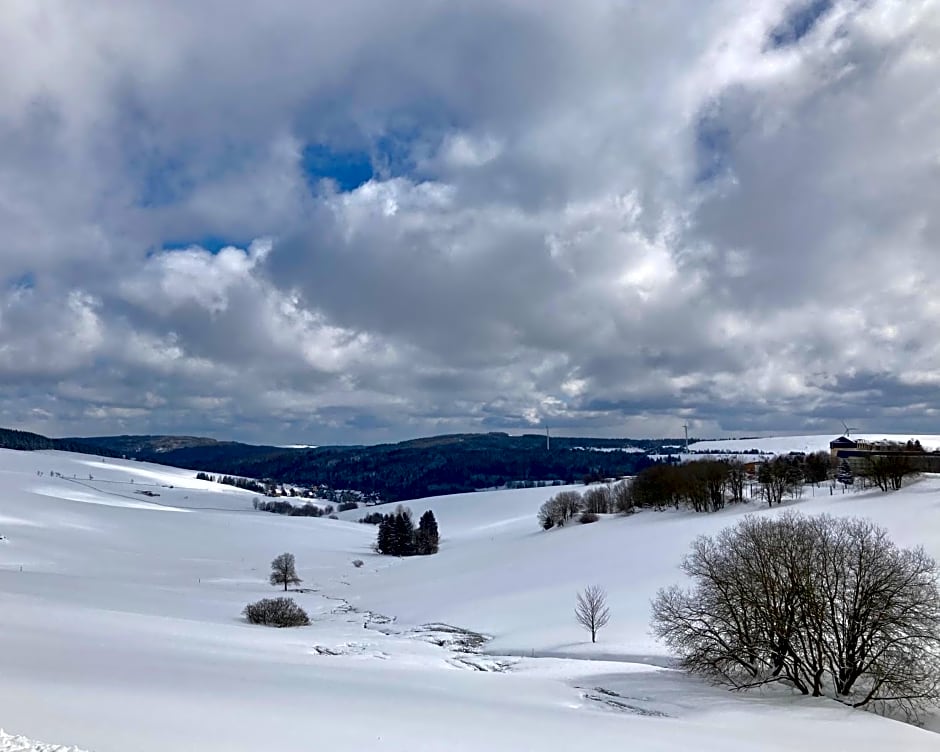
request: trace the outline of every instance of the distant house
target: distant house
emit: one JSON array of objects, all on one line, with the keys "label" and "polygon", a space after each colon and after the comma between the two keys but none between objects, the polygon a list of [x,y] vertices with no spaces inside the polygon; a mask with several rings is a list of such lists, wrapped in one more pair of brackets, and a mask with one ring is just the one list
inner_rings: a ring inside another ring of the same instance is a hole
[{"label": "distant house", "polygon": [[841,458],[849,455],[847,454],[840,454],[840,452],[852,452],[858,449],[858,442],[854,441],[846,436],[841,436],[830,442],[830,453],[833,458]]}]

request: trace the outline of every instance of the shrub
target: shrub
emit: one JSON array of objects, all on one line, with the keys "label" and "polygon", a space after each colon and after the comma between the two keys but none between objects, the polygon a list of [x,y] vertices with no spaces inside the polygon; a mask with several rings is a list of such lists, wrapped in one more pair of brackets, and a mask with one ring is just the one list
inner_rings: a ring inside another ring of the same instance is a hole
[{"label": "shrub", "polygon": [[281,628],[288,627],[306,626],[310,623],[309,618],[305,611],[290,598],[284,597],[266,598],[247,605],[242,613],[250,623]]},{"label": "shrub", "polygon": [[540,527],[544,530],[549,530],[555,526],[555,514],[553,504],[554,499],[550,499],[541,505],[537,516]]},{"label": "shrub", "polygon": [[338,504],[337,509],[339,512],[343,512],[358,509],[358,503],[353,501],[345,501]]},{"label": "shrub", "polygon": [[355,568],[361,568],[364,564],[363,560],[359,559],[356,559],[352,561],[352,563]]},{"label": "shrub", "polygon": [[578,521],[582,524],[588,524],[596,522],[599,520],[599,516],[595,512],[586,511],[581,514]]}]

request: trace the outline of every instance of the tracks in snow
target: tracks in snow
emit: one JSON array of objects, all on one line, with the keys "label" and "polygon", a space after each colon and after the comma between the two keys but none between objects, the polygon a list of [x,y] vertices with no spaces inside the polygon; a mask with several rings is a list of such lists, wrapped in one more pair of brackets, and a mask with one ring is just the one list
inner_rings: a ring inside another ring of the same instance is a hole
[{"label": "tracks in snow", "polygon": [[[409,628],[398,627],[394,617],[367,610],[358,609],[342,597],[324,595],[320,593],[321,597],[338,603],[330,611],[330,616],[347,615],[360,619],[364,629],[371,630],[387,636],[424,642],[441,648],[449,653],[444,662],[455,668],[480,672],[507,672],[519,659],[484,654],[481,649],[490,638],[480,633],[443,623],[431,623]],[[315,645],[312,651],[321,656],[367,655],[384,660],[391,658],[389,654],[375,649],[368,641],[360,642],[353,641],[334,646]]]}]

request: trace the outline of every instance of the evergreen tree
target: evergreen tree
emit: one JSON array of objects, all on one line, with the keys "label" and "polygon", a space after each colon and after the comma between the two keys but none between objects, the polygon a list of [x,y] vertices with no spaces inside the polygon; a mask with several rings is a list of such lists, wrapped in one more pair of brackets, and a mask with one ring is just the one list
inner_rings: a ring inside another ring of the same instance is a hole
[{"label": "evergreen tree", "polygon": [[419,523],[417,532],[415,537],[416,541],[416,553],[419,555],[430,555],[438,552],[439,544],[439,532],[436,520],[432,510],[427,510],[421,517]]},{"label": "evergreen tree", "polygon": [[422,516],[420,529],[416,530],[411,511],[407,508],[399,506],[393,514],[382,516],[378,526],[375,550],[382,554],[402,557],[415,555],[436,553],[439,545],[439,532],[432,512],[428,511]]},{"label": "evergreen tree", "polygon": [[838,474],[836,480],[844,486],[853,485],[854,483],[854,474],[851,466],[847,459],[843,458],[840,464]]},{"label": "evergreen tree", "polygon": [[378,527],[376,546],[379,553],[386,555],[392,555],[393,541],[391,518],[389,515],[383,515]]},{"label": "evergreen tree", "polygon": [[394,555],[401,556],[411,556],[415,554],[415,530],[410,510],[406,508],[399,506],[396,511],[393,523],[394,537],[394,544],[395,548]]}]

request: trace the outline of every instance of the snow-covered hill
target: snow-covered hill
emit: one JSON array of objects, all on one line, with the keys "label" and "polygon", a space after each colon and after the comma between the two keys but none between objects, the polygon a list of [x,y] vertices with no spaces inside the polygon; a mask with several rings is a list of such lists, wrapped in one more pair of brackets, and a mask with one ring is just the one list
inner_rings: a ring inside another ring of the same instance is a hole
[{"label": "snow-covered hill", "polygon": [[[451,496],[408,504],[417,513],[433,507],[443,535],[442,551],[435,557],[399,560],[371,553],[376,528],[353,521],[366,511],[345,513],[346,520],[292,518],[252,511],[250,492],[195,480],[191,472],[144,464],[53,452],[0,452],[0,725],[14,733],[98,752],[293,750],[539,750],[604,749],[751,751],[820,748],[837,750],[938,749],[936,734],[828,702],[778,694],[737,696],[667,669],[668,658],[648,633],[648,602],[658,586],[679,580],[678,562],[694,535],[717,531],[747,509],[706,516],[682,512],[646,513],[543,533],[535,523],[535,510],[555,489],[532,489]],[[940,480],[929,478],[887,499],[877,494],[823,496],[801,502],[804,510],[873,516],[902,544],[921,543],[940,556]],[[270,560],[284,550],[295,553],[304,591],[291,594],[311,613],[311,627],[275,631],[247,625],[239,616],[246,602],[275,592],[266,582]],[[571,617],[574,594],[593,582],[609,590],[612,620],[593,647]],[[0,735],[0,751],[43,748]],[[482,646],[476,632],[494,638]]]}]

